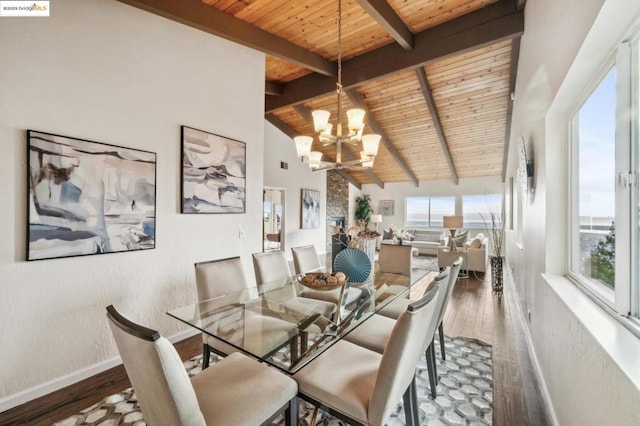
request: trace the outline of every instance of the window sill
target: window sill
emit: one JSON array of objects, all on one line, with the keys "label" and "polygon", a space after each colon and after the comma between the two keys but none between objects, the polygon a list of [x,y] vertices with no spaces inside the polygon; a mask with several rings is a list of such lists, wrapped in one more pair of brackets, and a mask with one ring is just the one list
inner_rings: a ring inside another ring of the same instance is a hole
[{"label": "window sill", "polygon": [[598,304],[575,284],[564,276],[549,274],[542,274],[542,277],[567,307],[593,337],[618,367],[639,390],[640,388],[640,350],[640,339],[636,333],[637,326],[629,319],[616,315]]}]

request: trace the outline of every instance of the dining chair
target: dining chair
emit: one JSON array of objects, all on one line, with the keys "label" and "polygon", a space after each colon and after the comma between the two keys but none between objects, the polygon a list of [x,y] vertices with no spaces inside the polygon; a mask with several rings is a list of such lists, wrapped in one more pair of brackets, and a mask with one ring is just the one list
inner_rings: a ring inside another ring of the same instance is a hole
[{"label": "dining chair", "polygon": [[[296,351],[294,338],[298,333],[296,324],[271,316],[256,314],[252,314],[244,317],[243,323],[238,325],[242,332],[240,337],[250,353],[268,356],[285,344],[292,344],[292,352]],[[250,292],[250,287],[245,277],[240,257],[222,259],[195,263],[195,267],[198,301],[200,302],[227,294],[239,292],[246,290]],[[211,352],[224,356],[237,351],[237,348],[221,340],[203,332],[203,370],[209,366]]]},{"label": "dining chair", "polygon": [[411,276],[412,250],[412,245],[407,245],[381,244],[378,257],[378,261],[379,271],[382,272]]},{"label": "dining chair", "polygon": [[[334,303],[339,310],[343,306],[352,304],[360,298],[362,294],[361,289],[349,287],[344,294],[344,300],[341,299],[342,293],[342,289],[338,289],[326,291],[307,289],[302,291],[301,296],[314,299],[328,301]],[[320,261],[314,245],[306,245],[308,246],[292,247],[292,252],[294,263],[295,274],[302,274],[322,268],[323,266]]]},{"label": "dining chair", "polygon": [[260,286],[266,283],[273,283],[278,280],[282,280],[282,287],[269,292],[272,297],[278,298],[280,303],[285,307],[297,312],[306,314],[313,313],[318,313],[331,320],[336,309],[336,305],[332,302],[301,297],[298,296],[294,285],[285,285],[290,277],[290,272],[286,258],[283,251],[270,251],[252,254],[255,276],[257,285]]},{"label": "dining chair", "polygon": [[284,411],[287,425],[297,425],[298,410],[296,397],[297,385],[295,381],[274,369],[261,364],[239,353],[234,353],[190,379],[174,346],[156,331],[137,324],[122,315],[111,305],[106,308],[108,321],[126,371],[134,390],[146,423],[152,425],[166,424],[191,426],[210,425],[256,425],[270,422]]},{"label": "dining chair", "polygon": [[425,324],[435,321],[435,312],[438,288],[433,286],[423,298],[410,304],[395,322],[387,347],[381,354],[344,340],[340,340],[293,376],[298,383],[299,397],[327,411],[349,424],[366,425],[383,425],[396,408],[399,401],[403,398],[407,425],[415,425],[419,423],[415,377],[415,368],[426,344],[426,336],[423,330]]},{"label": "dining chair", "polygon": [[[397,320],[380,314],[375,314],[344,337],[344,339],[350,342],[379,353],[383,353],[391,342],[391,336]],[[429,288],[438,288],[438,295],[435,305],[435,316],[427,323],[423,324],[423,329],[425,333],[426,344],[424,348],[427,365],[432,398],[436,398],[437,375],[434,346],[433,343],[436,329],[438,325],[439,315],[445,300],[449,283],[450,268],[448,267],[433,280]],[[395,299],[402,301],[395,306],[405,306],[405,310],[415,302],[405,299]],[[404,312],[403,310],[397,318]]]}]

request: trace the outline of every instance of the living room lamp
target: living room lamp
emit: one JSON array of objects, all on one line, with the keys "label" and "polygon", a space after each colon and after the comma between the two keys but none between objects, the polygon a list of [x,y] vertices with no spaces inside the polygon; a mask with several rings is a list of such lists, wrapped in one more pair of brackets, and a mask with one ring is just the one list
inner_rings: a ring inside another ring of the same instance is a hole
[{"label": "living room lamp", "polygon": [[450,233],[450,240],[449,250],[452,252],[457,252],[458,250],[455,242],[454,237],[456,230],[463,228],[463,216],[443,216],[443,227],[449,229]]},{"label": "living room lamp", "polygon": [[375,231],[378,232],[378,224],[382,222],[382,215],[380,214],[375,214],[370,216],[370,222],[374,224],[375,228]]}]

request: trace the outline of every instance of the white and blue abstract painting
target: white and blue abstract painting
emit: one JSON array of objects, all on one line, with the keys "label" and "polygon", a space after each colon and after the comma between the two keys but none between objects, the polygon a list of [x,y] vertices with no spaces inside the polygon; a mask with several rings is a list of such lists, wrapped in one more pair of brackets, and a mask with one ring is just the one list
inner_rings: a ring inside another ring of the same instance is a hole
[{"label": "white and blue abstract painting", "polygon": [[149,249],[155,248],[156,186],[156,153],[149,152],[29,130],[27,134],[28,144],[29,196],[27,260],[35,260]]},{"label": "white and blue abstract painting", "polygon": [[246,193],[246,147],[245,143],[185,126],[182,127],[182,213],[245,213]]}]

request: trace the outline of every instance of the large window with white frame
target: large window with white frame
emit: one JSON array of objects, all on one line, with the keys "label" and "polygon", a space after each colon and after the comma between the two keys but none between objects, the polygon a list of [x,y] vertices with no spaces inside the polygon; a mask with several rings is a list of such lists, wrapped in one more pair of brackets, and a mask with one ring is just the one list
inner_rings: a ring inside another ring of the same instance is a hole
[{"label": "large window with white frame", "polygon": [[638,318],[640,304],[638,272],[639,268],[638,245],[638,198],[638,129],[639,117],[638,113],[640,53],[637,33],[619,45],[609,61],[578,102],[570,118],[569,128],[570,134],[570,200],[568,273],[571,278],[592,295],[619,314]]},{"label": "large window with white frame", "polygon": [[455,215],[455,197],[450,197],[406,197],[405,202],[405,226],[414,228],[427,227],[443,227],[443,216]]},{"label": "large window with white frame", "polygon": [[502,214],[502,194],[479,194],[477,195],[464,195],[462,198],[463,224],[464,228],[475,229],[485,229],[491,226],[491,218],[492,214],[497,216]]}]

